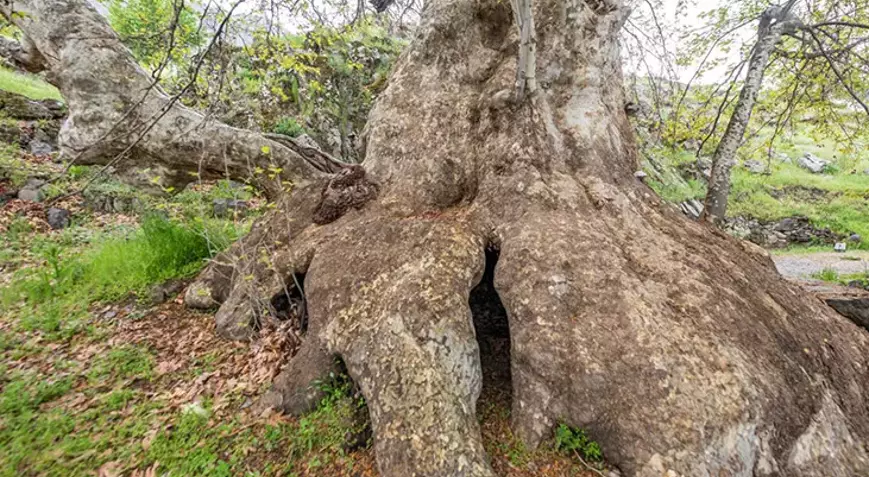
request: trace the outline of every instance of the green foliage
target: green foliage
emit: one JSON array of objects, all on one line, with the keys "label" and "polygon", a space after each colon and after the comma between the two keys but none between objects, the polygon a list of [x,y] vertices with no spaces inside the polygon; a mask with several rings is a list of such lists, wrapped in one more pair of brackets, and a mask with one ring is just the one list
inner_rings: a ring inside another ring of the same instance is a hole
[{"label": "green foliage", "polygon": [[285,117],[278,122],[273,129],[273,132],[293,137],[297,137],[306,132],[303,126],[298,123],[295,118],[289,117]]},{"label": "green foliage", "polygon": [[185,59],[193,49],[204,43],[204,38],[199,28],[199,19],[193,5],[188,2],[184,3],[171,0],[104,0],[108,8],[108,17],[111,25],[139,62],[149,70],[154,71],[166,60],[170,43],[172,47],[168,60],[176,68],[182,66]]},{"label": "green foliage", "polygon": [[280,36],[271,35],[263,30],[255,32],[251,44],[237,60],[241,70],[231,83],[247,97],[254,97],[259,104],[264,128],[294,136],[306,129],[318,135],[328,130],[338,131],[343,155],[353,155],[352,138],[363,127],[374,98],[385,86],[388,70],[405,43],[390,35],[385,29],[366,19],[345,27],[338,28],[319,26],[303,34]]},{"label": "green foliage", "polygon": [[31,74],[21,73],[0,66],[0,90],[7,91],[28,97],[35,100],[49,99],[62,100],[60,93],[55,87],[47,83],[39,77]]},{"label": "green foliage", "polygon": [[831,268],[825,268],[822,270],[812,275],[812,277],[823,281],[830,282],[839,282],[839,273],[835,269]]},{"label": "green foliage", "polygon": [[162,470],[172,475],[198,475],[221,476],[229,477],[235,475],[232,471],[232,466],[223,456],[226,444],[221,440],[221,436],[232,428],[228,425],[209,426],[208,417],[194,412],[187,412],[182,414],[172,430],[158,434],[147,453],[148,460],[160,462]]},{"label": "green foliage", "polygon": [[556,428],[554,445],[556,449],[569,454],[576,453],[585,460],[593,462],[599,462],[603,460],[602,452],[599,445],[588,437],[585,431],[581,429],[574,429],[564,424],[561,424]]},{"label": "green foliage", "polygon": [[154,215],[146,218],[141,229],[128,238],[114,238],[103,241],[97,247],[78,256],[65,257],[63,248],[55,243],[47,243],[38,251],[42,254],[44,266],[19,272],[15,283],[2,291],[2,301],[6,309],[18,308],[21,326],[28,330],[39,330],[62,338],[79,329],[88,304],[95,301],[119,299],[133,291],[144,292],[148,286],[173,278],[192,275],[203,265],[203,261],[229,245],[239,235],[231,226],[212,226],[209,221],[194,225],[182,225]]}]

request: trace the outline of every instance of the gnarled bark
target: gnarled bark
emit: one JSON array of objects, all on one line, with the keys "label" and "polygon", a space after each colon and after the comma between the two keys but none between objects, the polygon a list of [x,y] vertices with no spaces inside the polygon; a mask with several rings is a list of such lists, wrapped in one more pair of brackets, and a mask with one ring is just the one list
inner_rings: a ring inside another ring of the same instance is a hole
[{"label": "gnarled bark", "polygon": [[169,97],[137,63],[102,16],[88,2],[76,0],[18,0],[0,2],[0,13],[23,31],[30,57],[39,59],[38,66],[46,71],[46,78],[61,90],[69,110],[69,115],[60,132],[61,151],[67,159],[82,164],[104,164],[116,160],[119,169],[146,169],[165,186],[180,186],[197,179],[226,177],[249,180],[275,196],[290,185],[311,181],[342,169],[343,165],[322,155],[313,155],[287,141],[277,141],[254,132],[230,127],[183,106],[173,97]]},{"label": "gnarled bark", "polygon": [[[507,312],[510,330],[514,428],[531,445],[539,444],[559,421],[585,428],[611,461],[629,476],[696,475],[851,476],[869,474],[866,443],[869,438],[869,338],[866,333],[782,280],[763,251],[673,213],[633,175],[638,165],[631,130],[625,114],[617,37],[627,11],[620,0],[539,0],[532,5],[537,37],[537,92],[524,103],[503,102],[515,89],[519,41],[508,3],[495,0],[434,0],[428,4],[417,36],[402,57],[371,114],[366,133],[365,181],[318,180],[298,189],[224,257],[225,272],[201,283],[221,305],[217,324],[225,336],[249,338],[272,297],[286,289],[288,277],[304,272],[309,324],[305,347],[317,371],[328,355],[340,356],[368,402],[381,474],[388,476],[492,476],[479,434],[475,408],[482,381],[479,351],[468,303],[470,291],[483,275],[485,247],[500,248],[494,283]],[[278,399],[306,396],[301,361],[292,363],[279,381]],[[315,218],[326,196],[341,206],[324,221]],[[364,204],[351,200],[360,194],[369,198]]]}]

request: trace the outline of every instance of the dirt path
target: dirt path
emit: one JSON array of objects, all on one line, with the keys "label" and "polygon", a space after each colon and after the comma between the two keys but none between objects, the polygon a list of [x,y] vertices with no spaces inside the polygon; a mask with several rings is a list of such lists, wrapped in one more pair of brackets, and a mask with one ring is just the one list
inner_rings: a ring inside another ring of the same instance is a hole
[{"label": "dirt path", "polygon": [[828,268],[836,271],[841,276],[869,272],[869,251],[854,251],[845,253],[827,252],[820,252],[800,254],[772,255],[772,257],[780,273],[784,276],[790,278],[809,278],[814,274]]}]

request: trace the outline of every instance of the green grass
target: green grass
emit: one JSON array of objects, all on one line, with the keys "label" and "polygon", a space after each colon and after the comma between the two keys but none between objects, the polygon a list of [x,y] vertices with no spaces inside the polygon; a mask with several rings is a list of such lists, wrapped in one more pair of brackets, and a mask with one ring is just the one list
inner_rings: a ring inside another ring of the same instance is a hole
[{"label": "green grass", "polygon": [[831,268],[826,268],[818,272],[813,274],[812,277],[823,281],[830,282],[838,282],[840,278],[839,273],[835,270]]},{"label": "green grass", "polygon": [[[94,244],[78,255],[67,256],[69,250],[56,241],[35,241],[26,244],[42,259],[43,266],[18,271],[13,284],[0,292],[0,311],[11,312],[19,318],[19,326],[26,331],[38,330],[60,339],[66,338],[82,329],[88,306],[93,302],[118,300],[132,293],[145,297],[150,286],[174,278],[191,276],[201,269],[205,260],[226,247],[241,234],[232,223],[213,221],[185,225],[152,214],[144,219],[141,229],[126,237],[113,237]],[[26,222],[19,227],[10,228],[5,239],[14,248],[23,246]]]},{"label": "green grass", "polygon": [[[818,144],[802,136],[796,136],[792,147],[783,149],[793,158],[799,157],[801,151],[814,153],[823,158],[834,161],[836,172],[825,174],[813,174],[795,164],[787,164],[773,160],[770,174],[753,174],[738,165],[732,171],[732,186],[728,208],[728,216],[750,217],[763,221],[777,221],[787,217],[806,216],[817,228],[828,228],[841,235],[856,233],[864,237],[869,237],[869,175],[862,172],[869,168],[869,154],[863,152],[846,155],[836,151],[832,144]],[[665,168],[662,181],[658,181],[651,177],[646,181],[664,199],[676,204],[693,198],[703,199],[705,193],[705,183],[677,177],[679,165],[694,161],[694,154],[681,150],[658,148],[651,152]],[[853,248],[869,249],[869,240],[865,240]]]},{"label": "green grass", "polygon": [[[844,235],[856,233],[869,238],[869,175],[842,173],[831,175],[812,174],[794,165],[780,164],[775,167],[772,175],[756,175],[740,170],[735,170],[733,176],[733,185],[728,213],[732,216],[748,216],[767,221],[774,221],[785,217],[798,216],[808,217],[815,226],[821,228],[829,228],[835,232]],[[823,191],[824,195],[815,200],[810,200],[797,194],[781,193],[787,188],[811,188]],[[869,248],[869,243],[864,242],[856,248]],[[773,193],[778,193],[782,197],[774,197]]]},{"label": "green grass", "polygon": [[13,71],[6,68],[0,67],[0,90],[7,91],[25,96],[35,100],[48,99],[62,100],[62,97],[57,89],[36,76]]}]

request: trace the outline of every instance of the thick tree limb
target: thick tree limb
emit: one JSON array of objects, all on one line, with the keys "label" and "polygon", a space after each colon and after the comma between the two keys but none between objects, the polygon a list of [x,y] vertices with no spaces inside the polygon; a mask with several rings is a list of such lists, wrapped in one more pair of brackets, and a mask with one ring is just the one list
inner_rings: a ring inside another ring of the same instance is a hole
[{"label": "thick tree limb", "polygon": [[157,177],[164,186],[179,186],[200,178],[227,177],[251,181],[272,194],[277,194],[289,184],[308,181],[337,170],[340,166],[307,151],[303,155],[286,142],[279,142],[254,132],[230,127],[183,106],[156,86],[151,76],[138,65],[102,16],[85,0],[23,0],[0,5],[0,13],[24,32],[44,60],[49,80],[59,88],[69,107],[69,117],[61,131],[61,149],[63,154],[81,164],[116,164],[118,169],[138,169],[150,176]]}]

